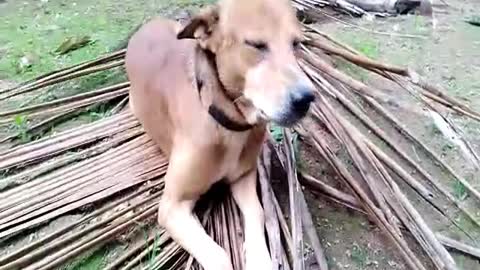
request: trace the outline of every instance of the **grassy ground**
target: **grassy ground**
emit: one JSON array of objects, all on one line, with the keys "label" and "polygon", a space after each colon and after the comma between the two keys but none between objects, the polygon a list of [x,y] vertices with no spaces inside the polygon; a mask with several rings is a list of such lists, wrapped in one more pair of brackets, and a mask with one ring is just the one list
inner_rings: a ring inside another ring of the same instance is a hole
[{"label": "grassy ground", "polygon": [[[27,79],[40,74],[99,56],[112,50],[121,43],[129,33],[133,29],[145,19],[153,15],[165,15],[182,8],[193,9],[212,0],[141,0],[137,1],[129,0],[124,1],[102,0],[97,1],[91,0],[74,1],[64,0],[36,1],[10,1],[0,4],[0,16],[2,20],[0,27],[0,79],[16,80]],[[55,51],[67,38],[80,38],[86,36],[92,40],[91,44],[66,55],[59,55]]]}]

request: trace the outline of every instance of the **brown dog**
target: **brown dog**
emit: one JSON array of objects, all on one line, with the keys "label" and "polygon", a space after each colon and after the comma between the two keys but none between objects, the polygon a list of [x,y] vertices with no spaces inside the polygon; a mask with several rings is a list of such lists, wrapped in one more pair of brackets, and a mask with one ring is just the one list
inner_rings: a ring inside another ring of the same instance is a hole
[{"label": "brown dog", "polygon": [[231,270],[232,266],[227,253],[208,236],[192,211],[197,200],[217,181],[224,178],[231,186],[232,194],[242,213],[244,223],[246,270],[272,269],[271,262],[265,239],[263,211],[256,192],[256,161],[265,137],[267,121],[286,126],[293,124],[306,114],[313,99],[312,84],[300,69],[295,56],[302,34],[293,9],[288,0],[225,0],[216,5],[203,10],[183,28],[175,22],[163,19],[154,19],[143,26],[131,38],[127,48],[126,69],[131,82],[130,103],[132,110],[148,134],[169,157],[169,165],[165,178],[165,190],[159,206],[158,221],[181,246],[195,257],[206,270]]}]

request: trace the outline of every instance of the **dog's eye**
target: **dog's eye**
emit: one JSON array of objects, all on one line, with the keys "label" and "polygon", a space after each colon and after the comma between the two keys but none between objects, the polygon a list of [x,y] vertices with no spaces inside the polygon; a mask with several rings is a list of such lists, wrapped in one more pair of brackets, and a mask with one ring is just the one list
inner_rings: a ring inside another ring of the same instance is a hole
[{"label": "dog's eye", "polygon": [[268,45],[264,42],[260,41],[256,41],[246,40],[245,43],[246,44],[249,46],[261,51],[267,51],[268,49]]}]

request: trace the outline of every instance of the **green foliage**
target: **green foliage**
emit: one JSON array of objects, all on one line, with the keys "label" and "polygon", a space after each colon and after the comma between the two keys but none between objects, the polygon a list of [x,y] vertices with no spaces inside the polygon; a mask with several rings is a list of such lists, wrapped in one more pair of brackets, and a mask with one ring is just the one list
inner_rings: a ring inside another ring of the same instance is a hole
[{"label": "green foliage", "polygon": [[101,248],[88,255],[77,260],[70,264],[65,267],[65,270],[99,270],[103,269],[105,262],[105,257],[107,252],[106,250]]},{"label": "green foliage", "polygon": [[159,244],[159,239],[160,237],[158,233],[156,232],[155,234],[153,246],[148,255],[148,269],[152,269],[156,258],[160,252],[161,248]]},{"label": "green foliage", "polygon": [[429,132],[432,136],[441,135],[442,135],[442,132],[435,123],[429,123],[427,126],[427,128],[431,131]]},{"label": "green foliage", "polygon": [[127,81],[127,77],[123,71],[116,69],[110,69],[112,70],[107,70],[96,73],[85,77],[80,79],[76,87],[78,90],[77,92],[91,91],[92,90],[97,89],[118,83],[122,82]]},{"label": "green foliage", "polygon": [[363,37],[355,36],[355,37],[348,40],[348,44],[349,44],[354,48],[364,55],[368,57],[373,59],[378,58],[379,54],[379,46],[378,41],[377,41],[372,38],[364,36]]},{"label": "green foliage", "polygon": [[351,252],[351,258],[353,262],[363,269],[366,266],[368,258],[368,254],[367,250],[355,244],[354,244],[352,249]]},{"label": "green foliage", "polygon": [[356,79],[361,80],[359,81],[366,82],[368,79],[368,72],[362,68],[343,59],[338,59],[336,60],[337,68],[345,72],[349,75]]},{"label": "green foliage", "polygon": [[26,143],[31,141],[32,140],[32,136],[28,131],[28,120],[26,116],[22,115],[16,115],[14,119],[14,123],[13,128],[15,132],[19,134],[19,138],[22,143]]},{"label": "green foliage", "polygon": [[179,1],[167,0],[130,0],[120,1],[106,0],[96,1],[92,0],[76,1],[57,0],[59,1],[7,1],[0,10],[1,21],[0,26],[0,78],[8,78],[12,80],[24,80],[57,69],[95,58],[112,50],[137,26],[147,18],[160,15],[181,7],[199,6],[213,2],[212,0],[183,0]]},{"label": "green foliage", "polygon": [[271,124],[270,127],[270,132],[273,138],[276,142],[282,142],[283,138],[283,128],[277,125],[273,124]]},{"label": "green foliage", "polygon": [[[379,41],[371,37],[366,36],[353,33],[345,34],[344,32],[339,38],[347,44],[362,54],[369,58],[376,59],[379,57],[380,53],[379,47],[380,47]],[[343,59],[336,59],[337,68],[345,72],[349,75],[363,82],[367,82],[369,72],[362,68]]]},{"label": "green foliage", "polygon": [[446,153],[447,152],[451,151],[455,149],[455,146],[454,145],[450,143],[446,143],[446,144],[442,146],[442,152]]},{"label": "green foliage", "polygon": [[465,187],[460,181],[456,180],[454,180],[453,184],[454,196],[459,200],[464,200],[467,198],[468,194]]},{"label": "green foliage", "polygon": [[80,113],[76,116],[74,118],[75,121],[83,123],[89,123],[102,119],[111,115],[111,111],[114,105],[114,104],[110,103],[106,102],[108,103],[103,103],[92,106]]},{"label": "green foliage", "polygon": [[354,45],[361,53],[370,58],[377,58],[379,53],[378,50],[377,44],[374,42],[370,40],[366,40],[363,42],[359,42],[356,46]]}]

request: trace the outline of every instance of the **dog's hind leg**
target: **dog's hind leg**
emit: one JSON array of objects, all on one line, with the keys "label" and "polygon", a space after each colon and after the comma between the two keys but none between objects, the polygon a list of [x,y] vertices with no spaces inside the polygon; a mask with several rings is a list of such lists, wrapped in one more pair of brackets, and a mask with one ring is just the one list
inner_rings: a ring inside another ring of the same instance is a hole
[{"label": "dog's hind leg", "polygon": [[245,270],[272,270],[272,265],[271,258],[266,243],[264,228],[264,218],[263,209],[259,201],[256,190],[256,169],[253,170],[233,183],[231,187],[232,194],[242,213],[244,221],[245,239],[244,247],[246,262]]},{"label": "dog's hind leg", "polygon": [[199,196],[208,190],[212,170],[208,170],[208,166],[211,166],[209,159],[203,156],[205,152],[192,151],[193,148],[189,147],[179,149],[177,146],[172,152],[170,159],[170,163],[165,178],[165,191],[159,204],[158,219],[159,224],[164,227],[174,240],[187,251],[202,265],[205,270],[233,270],[230,259],[225,250],[221,247],[207,234],[199,221],[194,215],[192,211]]}]

